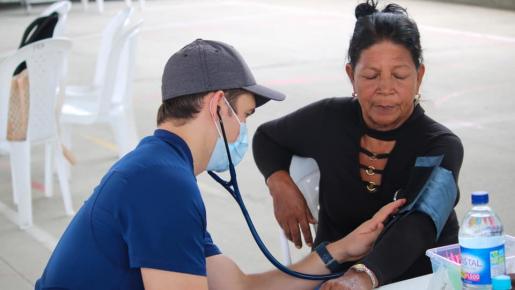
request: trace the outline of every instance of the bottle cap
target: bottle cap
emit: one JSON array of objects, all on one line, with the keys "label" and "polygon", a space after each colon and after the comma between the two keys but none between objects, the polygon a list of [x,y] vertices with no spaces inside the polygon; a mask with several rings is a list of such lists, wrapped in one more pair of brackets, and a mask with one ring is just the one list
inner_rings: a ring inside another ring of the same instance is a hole
[{"label": "bottle cap", "polygon": [[511,284],[511,280],[509,276],[505,275],[500,275],[492,278],[492,289],[495,290],[507,290],[512,289]]},{"label": "bottle cap", "polygon": [[487,191],[475,191],[477,192],[473,192],[471,196],[472,203],[473,205],[482,204],[488,204],[489,200],[489,196]]}]

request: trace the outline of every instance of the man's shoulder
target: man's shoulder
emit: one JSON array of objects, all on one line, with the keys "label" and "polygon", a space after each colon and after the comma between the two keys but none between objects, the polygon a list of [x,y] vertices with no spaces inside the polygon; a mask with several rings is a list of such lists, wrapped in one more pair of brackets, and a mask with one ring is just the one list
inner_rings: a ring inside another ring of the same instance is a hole
[{"label": "man's shoulder", "polygon": [[140,191],[144,189],[148,191],[156,192],[157,191],[188,191],[186,192],[198,191],[195,177],[191,168],[183,164],[179,163],[174,164],[165,162],[150,162],[145,164],[137,163],[132,164],[130,163],[120,167],[113,167],[110,172],[119,177],[116,179],[122,179],[126,181],[128,190]]},{"label": "man's shoulder", "polygon": [[125,197],[132,196],[139,197],[145,195],[164,196],[176,197],[183,196],[189,196],[194,197],[198,195],[198,188],[193,170],[192,165],[172,149],[166,148],[170,145],[165,144],[157,138],[153,138],[146,137],[136,149],[126,155],[112,166],[101,181],[99,187],[109,191],[121,191]]},{"label": "man's shoulder", "polygon": [[136,148],[113,165],[112,170],[116,171],[129,179],[137,176],[146,175],[152,175],[158,178],[172,178],[176,177],[183,178],[186,176],[191,176],[193,173],[190,163],[180,154],[163,141],[153,136],[149,136],[144,138]]},{"label": "man's shoulder", "polygon": [[111,169],[105,176],[95,191],[95,208],[101,207],[115,209],[123,214],[128,215],[151,211],[157,214],[159,213],[167,215],[171,214],[171,210],[175,213],[181,213],[188,212],[197,214],[201,217],[205,211],[201,194],[195,179],[194,175],[185,173],[188,171],[183,168],[175,166],[152,165],[128,170]]}]

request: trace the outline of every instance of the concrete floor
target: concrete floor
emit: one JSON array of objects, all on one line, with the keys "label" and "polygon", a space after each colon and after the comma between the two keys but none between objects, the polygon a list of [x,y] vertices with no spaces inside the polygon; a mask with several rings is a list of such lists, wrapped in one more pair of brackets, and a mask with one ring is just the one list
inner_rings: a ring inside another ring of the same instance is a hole
[{"label": "concrete floor", "polygon": [[[343,69],[346,59],[346,50],[354,23],[353,8],[357,1],[326,0],[320,1],[295,0],[235,1],[150,1],[144,10],[136,9],[135,18],[143,18],[145,22],[140,34],[134,90],[134,99],[139,137],[152,134],[155,124],[155,114],[160,102],[160,82],[163,67],[170,54],[196,38],[223,40],[235,46],[247,60],[259,82],[274,87],[288,94],[287,102],[271,103],[259,109],[249,123],[250,135],[263,122],[280,116],[319,99],[334,96],[349,96],[352,91]],[[461,218],[469,205],[470,191],[483,189],[491,192],[492,205],[504,222],[506,233],[515,234],[514,194],[515,134],[515,97],[515,12],[436,2],[400,0],[418,24],[421,31],[427,69],[422,91],[424,108],[430,116],[448,126],[461,137],[465,147],[465,159],[460,176],[461,200],[456,209]],[[27,231],[19,230],[16,225],[8,156],[0,156],[0,289],[31,289],[46,263],[51,250],[71,218],[65,216],[57,184],[55,197],[45,198],[42,193],[43,173],[43,148],[34,147],[32,166],[34,216],[35,227]],[[208,213],[209,228],[216,243],[246,271],[261,271],[271,267],[255,246],[238,209],[229,196],[205,175],[199,178]],[[75,208],[79,208],[106,171],[116,160],[111,132],[106,126],[76,127],[73,136],[73,150],[79,162],[72,170],[71,186]],[[100,40],[100,32],[109,19],[125,5],[120,1],[105,2],[105,12],[100,15],[92,4],[86,13],[76,1],[68,18],[67,36],[73,40],[68,83],[73,84],[86,84],[92,80],[96,55]],[[278,240],[279,229],[274,219],[271,199],[249,152],[238,169],[241,187],[250,212],[262,237],[275,255],[280,255]],[[25,27],[46,5],[34,6],[31,16],[16,6],[0,10],[0,55],[17,47]],[[296,259],[303,255],[305,251],[295,251]]]}]

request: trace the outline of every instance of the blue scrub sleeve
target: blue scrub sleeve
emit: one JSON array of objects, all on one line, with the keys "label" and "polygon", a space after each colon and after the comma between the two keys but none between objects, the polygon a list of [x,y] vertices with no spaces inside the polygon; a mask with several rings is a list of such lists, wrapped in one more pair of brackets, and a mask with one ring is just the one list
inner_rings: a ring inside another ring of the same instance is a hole
[{"label": "blue scrub sleeve", "polygon": [[208,258],[208,257],[221,254],[221,252],[217,246],[214,243],[209,232],[206,232],[206,235],[204,241],[204,247],[205,257]]}]

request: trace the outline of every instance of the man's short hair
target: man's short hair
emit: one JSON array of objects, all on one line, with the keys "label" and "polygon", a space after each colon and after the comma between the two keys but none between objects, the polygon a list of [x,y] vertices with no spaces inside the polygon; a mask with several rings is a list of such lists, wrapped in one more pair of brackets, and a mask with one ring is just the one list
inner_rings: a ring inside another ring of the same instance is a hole
[{"label": "man's short hair", "polygon": [[[204,97],[211,92],[205,92],[201,93],[181,96],[166,100],[162,103],[158,110],[157,117],[157,126],[169,120],[173,121],[175,125],[180,126],[186,124],[189,120],[194,118],[201,110]],[[242,89],[231,89],[224,91],[225,96],[232,108],[236,111],[235,103],[239,96],[245,93],[251,93]]]}]

